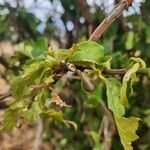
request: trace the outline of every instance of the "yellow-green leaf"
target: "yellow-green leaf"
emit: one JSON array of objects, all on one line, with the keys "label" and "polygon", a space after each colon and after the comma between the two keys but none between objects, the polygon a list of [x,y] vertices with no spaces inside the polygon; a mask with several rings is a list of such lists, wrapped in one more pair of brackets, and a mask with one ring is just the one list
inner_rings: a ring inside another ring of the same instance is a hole
[{"label": "yellow-green leaf", "polygon": [[70,127],[71,124],[73,126],[76,131],[77,129],[77,125],[74,121],[66,120],[64,119],[63,121],[66,126],[69,127]]},{"label": "yellow-green leaf", "polygon": [[131,78],[131,76],[135,75],[135,74],[139,68],[139,63],[137,63],[133,65],[126,73],[123,78],[123,81],[122,86],[120,92],[120,100],[123,105],[126,106],[128,105],[127,92],[127,84],[128,82]]},{"label": "yellow-green leaf", "polygon": [[44,82],[48,85],[50,83],[54,82],[53,75],[52,75],[47,78],[46,79]]},{"label": "yellow-green leaf", "polygon": [[126,49],[129,50],[133,48],[134,46],[134,32],[131,31],[127,33],[127,37],[125,45]]},{"label": "yellow-green leaf", "polygon": [[146,68],[146,63],[140,58],[131,57],[130,60],[134,61],[135,63],[139,63],[141,69],[142,68]]},{"label": "yellow-green leaf", "polygon": [[112,109],[112,113],[113,112],[115,116],[120,117],[121,117],[125,114],[125,110],[123,105],[120,103],[120,99],[119,98],[121,97],[119,97],[121,85],[119,81],[114,78],[106,78],[108,79],[104,78],[101,74],[100,77],[106,85],[107,90],[108,106],[111,111]]},{"label": "yellow-green leaf", "polygon": [[14,129],[13,128],[16,126],[17,118],[16,119],[17,115],[16,117],[18,109],[14,109],[14,110],[10,108],[8,108],[5,112],[2,122],[2,130],[6,131],[10,131]]},{"label": "yellow-green leaf", "polygon": [[89,132],[94,143],[94,147],[93,150],[98,150],[102,149],[102,147],[100,143],[100,137],[99,133],[98,133],[94,131],[91,131]]},{"label": "yellow-green leaf", "polygon": [[68,52],[72,54],[71,55],[69,59],[69,61],[77,64],[82,65],[89,63],[91,64],[92,63],[99,65],[100,64],[104,61],[104,47],[97,43],[92,41],[84,41],[86,42],[82,42],[78,44],[74,45],[75,46],[68,51]]},{"label": "yellow-green leaf", "polygon": [[139,138],[136,134],[136,130],[137,130],[139,123],[140,118],[139,120],[139,118],[131,117],[127,118],[123,117],[121,118],[115,117],[115,119],[117,127],[121,141],[125,150],[133,150],[133,149],[132,145],[131,145],[133,141],[137,140]]},{"label": "yellow-green leaf", "polygon": [[41,113],[40,112],[40,117],[43,119],[51,118],[59,122],[63,122],[63,113],[60,111],[55,111],[54,109],[50,109],[50,110],[45,111]]},{"label": "yellow-green leaf", "polygon": [[24,117],[26,121],[31,122],[39,119],[39,115],[41,112],[42,111],[40,107],[38,102],[36,101],[35,100],[32,104],[31,108],[28,110],[24,112]]}]

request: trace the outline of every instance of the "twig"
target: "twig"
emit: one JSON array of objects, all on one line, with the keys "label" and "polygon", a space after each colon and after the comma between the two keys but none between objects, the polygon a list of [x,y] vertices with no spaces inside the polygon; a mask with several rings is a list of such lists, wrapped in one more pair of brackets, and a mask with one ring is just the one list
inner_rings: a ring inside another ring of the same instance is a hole
[{"label": "twig", "polygon": [[[127,71],[127,69],[104,69],[102,73],[110,75],[125,75],[125,74]],[[138,75],[148,75],[146,76],[150,77],[150,68],[139,68],[137,72]]]},{"label": "twig", "polygon": [[[111,75],[123,75],[121,76],[126,75],[124,74],[128,71],[125,69],[109,69],[105,68],[102,73],[104,74]],[[47,87],[50,86],[45,83],[41,83],[39,84],[31,85],[30,89],[31,87],[31,90],[35,91],[33,90],[39,90]],[[150,77],[150,68],[140,68],[137,72],[138,75],[148,75],[146,76]],[[68,66],[68,70],[74,72],[75,72],[79,75],[80,73],[78,69],[76,69],[76,68],[73,64],[69,64]],[[0,94],[0,101],[6,98],[11,96],[12,94],[9,92],[5,92],[7,93]],[[57,77],[54,82],[55,83],[57,82],[60,77],[62,77],[62,75],[60,75],[58,79]],[[88,69],[88,68],[79,67],[80,69],[81,70]],[[57,76],[58,78],[58,75]]]},{"label": "twig", "polygon": [[126,73],[126,69],[104,69],[103,72],[104,74],[117,75],[124,75]]},{"label": "twig", "polygon": [[53,73],[56,74],[63,72],[66,67],[66,65],[65,60],[61,60],[57,66]]},{"label": "twig", "polygon": [[39,90],[47,87],[49,86],[45,83],[43,83],[39,84],[31,85],[30,88],[31,91],[35,90]]},{"label": "twig", "polygon": [[106,29],[120,16],[125,8],[131,4],[133,0],[121,0],[111,13],[107,16],[95,30],[91,36],[90,36],[89,40],[94,41],[98,40]]}]

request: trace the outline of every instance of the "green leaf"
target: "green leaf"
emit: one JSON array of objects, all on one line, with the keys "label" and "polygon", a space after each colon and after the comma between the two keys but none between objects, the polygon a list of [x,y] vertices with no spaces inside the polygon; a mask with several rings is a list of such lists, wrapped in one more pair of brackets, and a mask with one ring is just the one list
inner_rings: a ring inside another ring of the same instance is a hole
[{"label": "green leaf", "polygon": [[32,55],[34,58],[38,57],[42,55],[46,55],[46,53],[48,49],[48,43],[46,38],[44,38],[40,37],[42,38],[38,38],[36,42],[32,45],[33,50],[32,51]]},{"label": "green leaf", "polygon": [[129,50],[133,48],[134,46],[134,32],[131,31],[127,33],[127,37],[125,45],[126,49]]},{"label": "green leaf", "polygon": [[147,124],[148,127],[150,127],[150,115],[147,115],[149,116],[144,117],[143,121]]},{"label": "green leaf", "polygon": [[29,43],[28,45],[29,42],[23,42],[19,43],[17,46],[16,44],[17,56],[23,58],[23,56],[25,56],[29,58],[33,58],[32,53],[32,47]]},{"label": "green leaf", "polygon": [[114,115],[115,120],[120,137],[125,150],[131,150],[133,149],[131,145],[131,143],[137,139],[138,139],[138,137],[135,133],[138,127],[138,121],[141,119],[133,117],[127,118],[123,117],[125,113],[125,111],[124,107],[121,103],[119,99],[120,97],[120,82],[113,78],[107,78],[109,79],[104,78],[101,74],[99,76],[103,81],[106,85],[107,89],[107,93],[108,103],[109,109],[111,109]]},{"label": "green leaf", "polygon": [[120,117],[121,117],[125,114],[125,110],[123,105],[120,103],[120,99],[119,94],[120,96],[120,91],[121,85],[119,81],[114,78],[106,78],[108,79],[104,78],[101,74],[100,77],[106,85],[107,90],[108,106],[111,111],[112,109],[112,113],[113,112],[115,116]]},{"label": "green leaf", "polygon": [[26,121],[31,122],[39,119],[39,115],[41,112],[41,107],[40,109],[39,104],[36,100],[34,103],[33,101],[31,108],[24,113],[24,119],[25,117]]},{"label": "green leaf", "polygon": [[132,96],[133,92],[133,85],[137,80],[136,76],[137,75],[133,74],[130,79],[127,83],[127,91],[126,95],[127,93],[127,98],[130,98]]},{"label": "green leaf", "polygon": [[18,109],[13,109],[9,108],[5,110],[4,116],[2,122],[2,130],[6,131],[10,131],[13,130],[13,129],[16,125],[17,120],[15,119],[17,119],[17,115]]},{"label": "green leaf", "polygon": [[145,123],[146,123],[149,128],[150,126],[150,109],[146,109],[144,112],[145,117],[143,118],[145,119],[143,119]]},{"label": "green leaf", "polygon": [[90,131],[90,134],[94,142],[94,146],[93,150],[100,150],[101,149],[100,138],[99,134],[98,133],[94,131]]},{"label": "green leaf", "polygon": [[46,79],[44,82],[48,85],[50,83],[54,82],[53,75],[52,75],[47,78]]},{"label": "green leaf", "polygon": [[73,126],[76,131],[77,129],[77,124],[73,121],[67,120],[63,120],[64,124],[68,127],[70,127],[71,124]]},{"label": "green leaf", "polygon": [[10,90],[13,96],[16,100],[21,100],[27,98],[29,95],[30,94],[29,87],[27,87],[28,83],[23,80],[19,75],[18,77],[14,77],[11,81],[10,86],[11,84]]},{"label": "green leaf", "polygon": [[136,134],[136,130],[137,130],[139,124],[139,120],[141,119],[133,117],[127,118],[123,117],[121,118],[115,117],[115,119],[117,127],[120,137],[120,138],[125,150],[133,150],[133,148],[131,144],[131,143],[139,138]]},{"label": "green leaf", "polygon": [[59,122],[63,122],[63,115],[61,111],[55,111],[54,109],[50,109],[50,110],[40,113],[40,116],[42,119],[51,118]]},{"label": "green leaf", "polygon": [[132,57],[131,56],[130,61],[133,61],[135,63],[139,63],[141,69],[142,68],[146,68],[146,63],[140,58]]},{"label": "green leaf", "polygon": [[150,44],[150,28],[148,26],[146,29],[146,43],[149,44]]},{"label": "green leaf", "polygon": [[127,89],[128,83],[131,78],[134,77],[135,74],[139,68],[139,63],[137,63],[133,65],[132,68],[128,69],[128,70],[125,75],[124,74],[122,86],[120,92],[120,102],[125,106],[129,105],[128,104],[127,91]]},{"label": "green leaf", "polygon": [[142,73],[140,74],[145,75],[149,77],[150,79],[150,68],[139,68],[138,73]]},{"label": "green leaf", "polygon": [[[28,65],[25,65],[24,67],[24,71],[22,75],[20,76],[26,81],[28,81],[33,84],[34,83],[38,83],[42,81],[42,80],[52,75],[52,70],[56,65],[57,67],[57,61],[52,59],[47,59],[43,60],[39,60],[32,63]],[[46,77],[45,76],[46,74]]]},{"label": "green leaf", "polygon": [[91,41],[87,41],[77,44],[73,47],[72,48],[69,52],[72,53],[70,57],[69,56],[69,61],[75,63],[82,65],[86,63],[93,63],[99,65],[103,62],[104,56],[104,50],[103,46],[102,46],[95,42]]},{"label": "green leaf", "polygon": [[87,93],[87,103],[92,105],[97,106],[101,100],[102,99],[103,91],[103,87],[102,83],[97,83],[97,84],[96,88],[93,92]]},{"label": "green leaf", "polygon": [[26,56],[32,59],[37,58],[41,56],[46,56],[48,49],[48,43],[46,38],[40,37],[42,38],[38,38],[37,41],[29,40],[21,43],[16,46],[16,48],[19,52],[18,53],[20,56],[21,54]]},{"label": "green leaf", "polygon": [[58,61],[65,60],[68,58],[68,51],[66,49],[62,49],[52,50],[50,49],[48,52],[49,56],[51,56],[58,60]]}]

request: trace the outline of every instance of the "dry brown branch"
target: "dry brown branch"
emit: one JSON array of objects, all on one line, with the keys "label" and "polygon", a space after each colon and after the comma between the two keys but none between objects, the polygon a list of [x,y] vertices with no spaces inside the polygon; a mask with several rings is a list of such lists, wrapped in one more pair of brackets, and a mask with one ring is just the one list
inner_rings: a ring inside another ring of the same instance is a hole
[{"label": "dry brown branch", "polygon": [[31,88],[31,91],[35,90],[39,90],[47,87],[48,85],[46,83],[43,83],[39,84],[31,85],[30,90]]}]

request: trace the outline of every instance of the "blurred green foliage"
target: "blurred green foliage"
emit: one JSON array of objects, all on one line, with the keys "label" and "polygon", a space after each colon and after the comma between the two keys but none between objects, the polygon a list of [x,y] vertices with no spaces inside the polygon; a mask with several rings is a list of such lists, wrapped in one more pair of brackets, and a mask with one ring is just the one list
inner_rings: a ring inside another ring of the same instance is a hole
[{"label": "blurred green foliage", "polygon": [[[99,6],[95,4],[92,6],[87,5],[83,7],[78,0],[59,0],[59,1],[65,11],[59,18],[63,23],[65,35],[61,37],[59,30],[53,18],[57,12],[50,13],[46,22],[46,26],[42,34],[37,29],[41,22],[35,15],[28,11],[21,5],[13,7],[8,3],[0,4],[0,37],[1,43],[6,40],[9,40],[15,44],[17,44],[17,49],[24,50],[16,53],[18,54],[12,58],[20,62],[20,66],[17,66],[17,72],[14,74],[19,74],[25,67],[23,64],[27,65],[32,64],[36,72],[35,74],[31,68],[26,68],[26,74],[23,74],[24,77],[31,75],[30,83],[34,84],[44,80],[51,75],[51,70],[45,70],[45,73],[41,74],[41,78],[36,78],[36,74],[40,73],[40,69],[46,68],[48,66],[53,67],[50,65],[56,66],[56,60],[49,58],[53,63],[51,64],[43,60],[46,54],[47,47],[50,43],[50,40],[53,39],[58,43],[60,48],[70,48],[74,42],[75,43],[87,40],[89,35],[89,28],[92,24],[93,28],[97,27],[106,14],[106,10],[105,6]],[[71,108],[67,108],[62,112],[66,119],[71,120],[77,123],[78,127],[77,131],[72,128],[68,128],[63,125],[57,125],[57,120],[55,123],[51,120],[46,121],[44,127],[43,140],[46,142],[50,142],[55,149],[68,149],[72,150],[81,149],[101,149],[104,143],[104,133],[100,133],[101,128],[105,114],[104,110],[101,107],[101,101],[107,102],[105,91],[104,84],[100,82],[97,83],[96,90],[89,94],[85,92],[84,85],[81,85],[79,81],[72,79],[68,79],[67,83],[63,83],[64,81],[58,81],[57,86],[58,90],[63,88],[64,92],[60,96],[67,104],[72,106]],[[113,57],[112,62],[112,68],[125,68],[127,65],[129,57],[141,57],[146,63],[149,68],[150,64],[150,8],[150,1],[147,0],[141,5],[139,14],[135,13],[126,17],[122,16],[112,24],[97,42],[104,46],[105,51],[105,55],[110,55]],[[137,133],[140,139],[133,143],[134,149],[145,150],[150,150],[150,134],[149,130],[150,124],[149,102],[150,96],[150,82],[147,76],[140,76],[137,83],[136,81],[133,86],[134,91],[129,100],[129,105],[126,112],[126,116],[135,116],[143,119]],[[18,100],[23,99],[24,103],[28,103],[28,109],[32,112],[31,115],[25,114],[25,118],[29,121],[34,119],[37,115],[34,110],[38,110],[42,111],[40,105],[35,101],[31,106],[30,101],[26,99],[30,93],[29,88],[29,83],[27,82],[20,84],[21,78],[15,78],[11,84],[15,83],[19,90],[16,96],[14,95]],[[40,103],[43,107],[43,103],[49,106],[49,98],[52,97],[47,90],[43,90],[42,99],[40,93],[34,92],[31,94],[36,95],[36,100],[40,98]],[[110,140],[112,144],[112,150],[123,149],[117,132],[116,132]],[[14,108],[10,108],[11,110],[6,113],[8,120],[4,120],[5,124],[12,123],[8,126],[9,130],[15,124],[16,120],[10,120],[12,114],[16,115],[16,111]],[[62,121],[63,117],[58,108],[58,112],[44,112],[41,116],[51,115],[52,117],[57,118]],[[5,72],[8,81],[14,75],[11,67]],[[14,65],[11,59],[2,54],[1,58],[5,59],[8,64]],[[74,27],[70,32],[67,27],[68,21],[71,21]],[[90,16],[83,13],[82,9],[86,11],[90,12]],[[27,95],[21,95],[25,89]],[[40,36],[46,36],[48,40],[46,40]],[[52,82],[51,76],[47,82]],[[16,107],[21,108],[22,104]],[[50,0],[53,5],[54,0]],[[13,91],[17,89],[15,88],[11,90]],[[57,134],[61,136],[57,138]],[[76,60],[81,64],[81,61]],[[96,11],[89,11],[93,9]],[[121,77],[116,76],[117,79]],[[56,130],[58,133],[54,134]],[[43,50],[45,53],[43,56]]]}]

